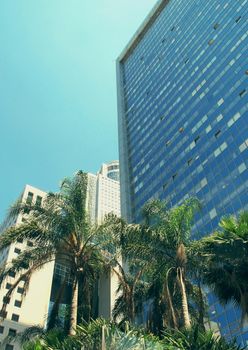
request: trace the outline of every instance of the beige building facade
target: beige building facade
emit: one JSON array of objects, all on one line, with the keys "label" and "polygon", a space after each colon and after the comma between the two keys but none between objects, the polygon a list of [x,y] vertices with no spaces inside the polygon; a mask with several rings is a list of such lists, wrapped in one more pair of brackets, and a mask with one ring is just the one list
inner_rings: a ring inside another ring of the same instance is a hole
[{"label": "beige building facade", "polygon": [[[27,294],[24,296],[24,287],[25,281],[21,281],[10,298],[5,312],[4,317],[0,322],[0,340],[1,344],[0,348],[4,350],[16,350],[20,349],[19,345],[6,341],[6,337],[15,335],[16,333],[21,332],[26,328],[34,325],[38,325],[44,327],[46,322],[46,318],[48,311],[52,282],[54,266],[54,261],[47,264],[40,270],[34,273],[31,278]],[[8,264],[14,259],[25,249],[32,246],[32,241],[20,241],[12,244],[0,254],[0,267]],[[42,206],[42,202],[47,193],[29,185],[26,185],[24,190],[20,198],[22,202],[35,203]],[[6,294],[16,280],[17,276],[11,275],[3,281],[0,291],[0,303],[1,305]],[[7,217],[5,221],[1,227],[1,231],[11,226],[21,224],[25,219],[26,214],[18,214],[17,216],[11,219]]]}]

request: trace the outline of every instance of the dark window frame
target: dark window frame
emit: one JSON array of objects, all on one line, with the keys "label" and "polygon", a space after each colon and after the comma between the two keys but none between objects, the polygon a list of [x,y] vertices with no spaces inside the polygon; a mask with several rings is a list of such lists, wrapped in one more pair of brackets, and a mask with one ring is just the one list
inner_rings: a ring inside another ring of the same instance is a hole
[{"label": "dark window frame", "polygon": [[11,336],[16,336],[17,332],[17,330],[12,328],[9,328],[8,335]]},{"label": "dark window frame", "polygon": [[24,293],[24,288],[22,287],[18,287],[17,289],[17,293],[22,294]]},{"label": "dark window frame", "polygon": [[8,289],[9,290],[12,286],[12,284],[8,282],[6,284],[6,289]]},{"label": "dark window frame", "polygon": [[13,313],[11,317],[11,320],[15,322],[19,322],[20,315]]},{"label": "dark window frame", "polygon": [[22,304],[22,301],[18,300],[15,300],[14,305],[16,307],[21,308]]},{"label": "dark window frame", "polygon": [[16,247],[14,249],[14,253],[19,254],[21,253],[21,249]]}]

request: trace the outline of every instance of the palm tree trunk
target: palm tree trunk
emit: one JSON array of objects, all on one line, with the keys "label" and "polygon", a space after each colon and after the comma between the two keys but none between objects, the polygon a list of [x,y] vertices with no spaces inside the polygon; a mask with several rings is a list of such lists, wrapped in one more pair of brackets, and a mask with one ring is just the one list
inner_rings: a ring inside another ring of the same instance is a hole
[{"label": "palm tree trunk", "polygon": [[201,286],[200,280],[198,280],[197,285],[198,285],[199,297],[199,317],[198,321],[201,328],[205,331],[204,318],[205,308],[203,292]]},{"label": "palm tree trunk", "polygon": [[106,325],[102,326],[102,341],[101,350],[106,350],[106,343],[105,334],[105,330],[106,326],[104,326]]},{"label": "palm tree trunk", "polygon": [[177,271],[178,275],[179,286],[181,291],[182,299],[182,307],[184,324],[185,328],[190,328],[191,326],[190,316],[189,314],[187,298],[184,281],[182,268],[179,267]]},{"label": "palm tree trunk", "polygon": [[128,322],[131,324],[133,324],[135,316],[135,309],[134,302],[133,289],[126,285],[125,297],[125,301],[127,309]]},{"label": "palm tree trunk", "polygon": [[135,316],[135,307],[134,296],[134,292],[132,289],[130,299],[130,321],[133,325],[134,322]]},{"label": "palm tree trunk", "polygon": [[172,328],[177,329],[178,329],[178,325],[177,320],[175,313],[174,307],[172,302],[171,295],[168,284],[168,276],[171,269],[169,269],[166,274],[165,287],[166,300],[168,301],[169,308],[171,316],[172,324]]},{"label": "palm tree trunk", "polygon": [[76,277],[74,279],[72,293],[71,309],[70,322],[69,335],[75,335],[76,331],[77,322],[77,318],[78,300],[78,281]]},{"label": "palm tree trunk", "polygon": [[59,312],[59,308],[63,295],[66,285],[66,279],[64,279],[64,280],[59,288],[55,301],[48,319],[47,328],[49,330],[50,330],[56,326],[56,323]]}]

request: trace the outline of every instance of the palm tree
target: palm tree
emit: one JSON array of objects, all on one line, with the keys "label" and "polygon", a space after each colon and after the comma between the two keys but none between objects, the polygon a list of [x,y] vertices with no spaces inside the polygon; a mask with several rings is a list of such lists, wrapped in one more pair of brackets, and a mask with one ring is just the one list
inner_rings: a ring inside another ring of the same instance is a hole
[{"label": "palm tree", "polygon": [[[180,205],[180,206],[167,210],[165,204],[156,202],[148,204],[148,208],[152,215],[150,215],[150,221],[154,222],[153,226],[158,232],[160,239],[160,244],[163,243],[164,248],[161,252],[170,250],[170,256],[161,256],[162,261],[166,259],[165,267],[167,271],[165,277],[165,285],[166,295],[169,305],[173,322],[173,327],[177,329],[177,323],[168,286],[168,280],[172,271],[176,277],[177,284],[180,290],[183,321],[185,327],[189,328],[191,324],[189,310],[189,306],[186,290],[185,282],[186,274],[187,256],[185,247],[189,244],[190,240],[191,227],[194,214],[200,207],[199,201],[194,198],[190,198]],[[149,207],[158,208],[158,210],[150,210]],[[147,213],[147,208],[144,209]]]},{"label": "palm tree", "polygon": [[233,302],[241,307],[241,321],[242,325],[248,314],[248,282],[247,278],[248,274],[248,212],[242,212],[238,217],[232,216],[222,218],[219,225],[221,230],[208,237],[204,238],[200,241],[196,243],[197,247],[196,249],[203,258],[202,268],[200,269],[203,277],[203,282],[212,288],[212,289],[222,303]]},{"label": "palm tree", "polygon": [[168,210],[165,203],[158,200],[154,200],[146,204],[143,209],[144,223],[136,229],[135,234],[131,235],[132,231],[130,230],[128,247],[130,252],[149,262],[150,267],[153,271],[153,275],[163,276],[162,291],[164,300],[166,304],[167,316],[169,315],[169,323],[172,328],[178,328],[178,317],[173,302],[173,297],[171,292],[177,288],[181,297],[180,301],[184,326],[189,328],[191,324],[189,309],[189,302],[187,294],[186,279],[187,253],[186,248],[190,241],[191,226],[195,211],[200,208],[199,201],[194,198],[190,198],[178,207]]},{"label": "palm tree", "polygon": [[[90,289],[97,279],[106,259],[103,250],[106,250],[109,244],[106,240],[112,241],[106,234],[101,236],[101,231],[90,225],[87,214],[86,209],[87,175],[80,170],[72,179],[67,178],[62,182],[59,193],[49,193],[45,199],[42,207],[26,203],[18,203],[13,206],[10,211],[10,215],[14,216],[18,213],[29,213],[26,221],[16,227],[12,227],[6,230],[0,237],[0,250],[21,239],[26,240],[32,240],[34,247],[28,247],[15,259],[8,265],[3,268],[0,274],[0,282],[2,283],[7,277],[10,272],[15,272],[17,275],[16,281],[6,295],[6,300],[10,297],[15,289],[23,278],[25,278],[25,283],[24,288],[27,289],[32,273],[37,270],[42,268],[47,263],[55,260],[69,269],[67,277],[70,281],[72,298],[71,298],[69,328],[69,334],[74,334],[77,323],[79,295],[79,286],[83,285],[85,289]],[[3,310],[8,305],[3,303]],[[89,303],[90,296],[85,302]]]},{"label": "palm tree", "polygon": [[[126,244],[124,254],[129,258],[134,256],[148,263],[148,267],[145,274],[149,283],[149,275],[164,279],[156,285],[160,286],[160,296],[152,299],[157,301],[160,305],[166,304],[163,318],[163,322],[173,328],[177,328],[179,324],[177,312],[181,309],[184,327],[190,327],[189,304],[186,288],[186,275],[187,255],[185,247],[189,244],[192,220],[195,212],[200,206],[198,200],[191,198],[178,207],[168,210],[165,202],[154,200],[146,204],[143,209],[144,222],[139,225],[130,225],[126,231]],[[182,307],[175,310],[173,301],[174,296],[170,294],[174,292],[178,287],[181,298],[180,303]]]},{"label": "palm tree", "polygon": [[108,252],[107,254],[105,250],[105,256],[108,257],[108,268],[117,276],[119,285],[116,292],[118,296],[113,311],[113,318],[121,323],[127,321],[131,324],[133,324],[138,313],[142,312],[142,303],[144,292],[145,284],[142,280],[148,262],[135,256],[130,248],[130,238],[136,235],[141,229],[140,225],[127,224],[123,219],[119,218],[113,214],[107,215],[103,224],[98,228],[102,236],[111,236],[112,239],[105,246]]},{"label": "palm tree", "polygon": [[114,308],[112,312],[114,320],[122,323],[127,321],[133,325],[137,316],[142,314],[143,303],[145,299],[146,283],[141,279],[144,271],[144,267],[140,266],[135,266],[135,272],[125,271],[121,265],[119,265],[118,268],[114,268],[113,270],[116,274],[118,278],[119,284],[117,291],[117,298],[115,302]]}]

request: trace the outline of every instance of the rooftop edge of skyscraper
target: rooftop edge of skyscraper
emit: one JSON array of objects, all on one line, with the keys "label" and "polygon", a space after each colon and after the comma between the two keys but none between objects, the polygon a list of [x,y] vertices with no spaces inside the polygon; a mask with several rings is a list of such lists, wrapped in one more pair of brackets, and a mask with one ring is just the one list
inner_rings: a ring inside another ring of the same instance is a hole
[{"label": "rooftop edge of skyscraper", "polygon": [[156,4],[153,7],[147,16],[138,28],[137,30],[131,39],[117,58],[117,64],[118,64],[125,59],[128,55],[136,46],[143,37],[152,24],[156,19],[157,17],[164,8],[170,1],[171,0],[158,0]]}]

